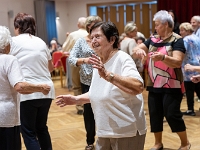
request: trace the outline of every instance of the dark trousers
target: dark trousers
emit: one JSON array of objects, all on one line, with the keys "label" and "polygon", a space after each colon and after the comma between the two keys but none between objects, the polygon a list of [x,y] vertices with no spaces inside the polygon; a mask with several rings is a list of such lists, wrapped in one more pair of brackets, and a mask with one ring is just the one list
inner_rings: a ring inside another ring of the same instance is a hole
[{"label": "dark trousers", "polygon": [[198,97],[199,99],[200,97],[200,83],[194,83],[190,81],[185,81],[184,83],[186,94],[187,102],[188,110],[190,110],[194,111],[194,93],[195,91]]},{"label": "dark trousers", "polygon": [[36,99],[34,100],[29,100],[22,102],[21,101],[20,107],[21,129],[22,137],[23,137],[25,145],[27,150],[52,150],[52,148],[51,139],[48,131],[47,122],[48,114],[52,99]]},{"label": "dark trousers", "polygon": [[0,150],[21,150],[21,143],[20,130],[20,126],[15,126],[13,127],[0,127]]},{"label": "dark trousers", "polygon": [[[83,114],[85,127],[86,131],[86,139],[87,137],[86,141],[88,145],[90,145],[94,143],[95,139],[95,123],[94,116],[91,106],[91,104],[89,103],[85,104],[84,105],[84,110]],[[89,91],[90,86],[86,85],[81,83],[82,93],[85,93]]]},{"label": "dark trousers", "polygon": [[182,118],[182,114],[180,110],[180,105],[182,100],[183,94],[181,93],[172,94],[168,93],[159,93],[149,92],[148,99],[148,103],[150,118],[151,132],[162,132],[163,130],[163,121],[164,117],[165,117],[173,133],[174,132],[181,132],[186,130],[185,124]]}]

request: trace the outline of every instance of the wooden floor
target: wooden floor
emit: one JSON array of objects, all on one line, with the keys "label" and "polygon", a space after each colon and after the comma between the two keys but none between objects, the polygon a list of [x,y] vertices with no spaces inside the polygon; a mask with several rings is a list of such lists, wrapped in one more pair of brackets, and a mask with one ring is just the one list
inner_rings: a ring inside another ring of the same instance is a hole
[{"label": "wooden floor", "polygon": [[[48,120],[48,124],[49,130],[51,136],[53,148],[55,150],[84,150],[86,143],[85,132],[83,120],[83,115],[77,115],[76,112],[75,106],[68,106],[63,108],[57,107],[54,100],[50,109]],[[188,137],[192,145],[191,150],[200,150],[200,111],[199,113],[200,104],[195,100],[195,109],[197,116],[193,117],[189,116],[183,116],[187,127],[187,131]],[[166,121],[162,124],[164,125],[163,138],[164,150],[177,150],[180,145],[180,141],[177,134],[171,132],[171,131]],[[154,142],[154,137],[152,133],[150,133],[149,120],[148,110],[147,103],[147,94],[148,94],[145,90],[143,93],[145,104],[146,117],[148,130],[147,132],[145,144],[145,150],[149,150],[153,146]],[[61,88],[60,84],[59,79],[53,79],[54,83],[55,83],[56,95],[65,94],[74,94],[71,92],[69,92],[67,88]],[[184,111],[187,109],[186,104],[186,99],[184,98],[182,102],[181,110]],[[22,150],[25,150],[24,143]]]}]

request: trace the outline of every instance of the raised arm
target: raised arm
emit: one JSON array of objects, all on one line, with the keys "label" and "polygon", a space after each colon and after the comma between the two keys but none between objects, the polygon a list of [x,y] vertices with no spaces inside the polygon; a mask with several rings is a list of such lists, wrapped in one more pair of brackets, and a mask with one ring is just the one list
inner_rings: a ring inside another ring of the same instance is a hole
[{"label": "raised arm", "polygon": [[139,44],[141,45],[136,46],[133,50],[133,58],[141,59],[143,63],[144,63],[147,58],[148,54],[147,56],[148,52],[148,49],[144,43]]},{"label": "raised arm", "polygon": [[135,78],[131,77],[126,77],[111,73],[112,72],[106,72],[106,75],[104,79],[113,84],[123,91],[127,93],[132,95],[136,95],[142,93],[144,89],[143,84],[142,82]]},{"label": "raised arm", "polygon": [[[116,74],[113,73],[106,70],[105,69],[103,64],[100,60],[96,55],[92,55],[94,56],[91,59],[90,57],[90,62],[92,63],[94,68],[98,69],[99,75],[103,78],[109,82],[110,82],[116,86],[123,91],[127,93],[132,95],[136,95],[142,93],[144,89],[143,84],[140,80],[131,76],[124,76]],[[135,67],[135,72],[137,72],[139,76],[139,73],[138,73],[136,68]],[[132,63],[131,65],[133,65]]]},{"label": "raised arm", "polygon": [[79,66],[83,64],[89,64],[89,58],[85,58],[81,56],[84,56],[85,50],[86,49],[85,46],[87,46],[85,43],[83,38],[79,38],[76,42],[72,49],[71,48],[69,59],[69,63],[74,66]]},{"label": "raised arm", "polygon": [[188,64],[187,63],[184,67],[185,71],[195,71],[200,72],[200,66],[195,66]]},{"label": "raised arm", "polygon": [[153,61],[163,61],[163,63],[165,63],[168,67],[173,68],[180,68],[182,64],[182,61],[184,57],[184,53],[180,51],[175,50],[172,52],[172,56],[170,56],[163,54],[159,52],[157,52],[153,53],[150,57],[151,57]]}]

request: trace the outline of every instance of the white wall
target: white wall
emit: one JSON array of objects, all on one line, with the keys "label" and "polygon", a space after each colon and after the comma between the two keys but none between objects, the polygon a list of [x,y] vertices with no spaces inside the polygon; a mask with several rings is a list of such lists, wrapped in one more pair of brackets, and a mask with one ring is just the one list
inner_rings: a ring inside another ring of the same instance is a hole
[{"label": "white wall", "polygon": [[[122,0],[65,0],[55,0],[56,8],[56,12],[58,12],[60,17],[60,19],[56,21],[57,26],[58,40],[61,44],[65,41],[66,37],[66,32],[71,32],[77,30],[77,21],[79,17],[87,17],[87,4],[98,3],[106,3],[111,2],[124,1]],[[4,25],[8,27],[9,27],[10,30],[12,35],[14,35],[14,30],[13,23],[14,17],[18,12],[25,12],[32,15],[34,17],[35,17],[34,8],[34,0],[0,0],[1,1],[0,8],[0,25]],[[12,18],[9,18],[8,13],[11,9],[14,13],[14,15]],[[137,0],[125,0],[132,2]]]},{"label": "white wall", "polygon": [[81,17],[85,17],[87,16],[86,7],[86,2],[72,2],[56,1],[56,12],[60,13],[59,14],[60,19],[58,20],[56,20],[57,30],[58,36],[58,40],[61,44],[64,43],[64,42],[66,38],[66,32],[72,32],[78,29],[77,24],[78,18]]},{"label": "white wall", "polygon": [[[14,23],[14,18],[17,14],[17,13],[21,12],[25,12],[32,15],[33,17],[35,16],[34,9],[34,0],[1,0],[0,9],[0,25],[2,25],[7,26],[10,30],[11,34],[14,35],[14,28],[13,21]],[[13,11],[13,16],[11,19],[8,15],[8,11]]]},{"label": "white wall", "polygon": [[[61,19],[57,20],[57,26],[58,40],[62,45],[66,38],[66,32],[72,32],[76,30],[77,30],[77,21],[79,17],[87,17],[87,4],[98,3],[119,2],[118,1],[122,2],[124,0],[65,0],[67,1],[61,0],[55,0],[56,2],[56,11],[59,12],[60,18]],[[137,0],[126,0],[126,2],[129,1],[131,2],[135,1],[139,1]],[[146,0],[147,1],[149,0]]]}]

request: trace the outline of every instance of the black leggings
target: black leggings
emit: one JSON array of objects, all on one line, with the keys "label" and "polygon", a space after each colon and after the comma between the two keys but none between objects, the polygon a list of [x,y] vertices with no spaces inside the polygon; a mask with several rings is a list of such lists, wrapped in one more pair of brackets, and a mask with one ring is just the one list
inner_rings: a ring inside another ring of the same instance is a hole
[{"label": "black leggings", "polygon": [[182,100],[183,94],[181,93],[172,94],[170,93],[159,93],[149,92],[148,99],[149,112],[150,116],[151,132],[162,132],[163,130],[163,121],[164,117],[165,117],[173,133],[174,132],[181,132],[186,130],[185,124],[182,118],[182,114],[180,110],[180,105]]},{"label": "black leggings", "polygon": [[[95,139],[95,123],[94,116],[91,106],[91,104],[89,103],[85,104],[84,105],[84,110],[83,114],[85,127],[86,131],[86,138],[87,138],[86,140],[88,145],[90,145],[94,143]],[[82,93],[85,93],[89,91],[90,86],[86,85],[81,83]]]},{"label": "black leggings", "polygon": [[200,97],[200,83],[194,83],[190,81],[184,81],[184,84],[186,92],[187,102],[188,110],[190,110],[194,111],[194,92],[196,92],[196,93],[199,99]]},{"label": "black leggings", "polygon": [[21,150],[21,143],[20,130],[20,126],[15,126],[13,127],[0,127],[0,150]]}]

